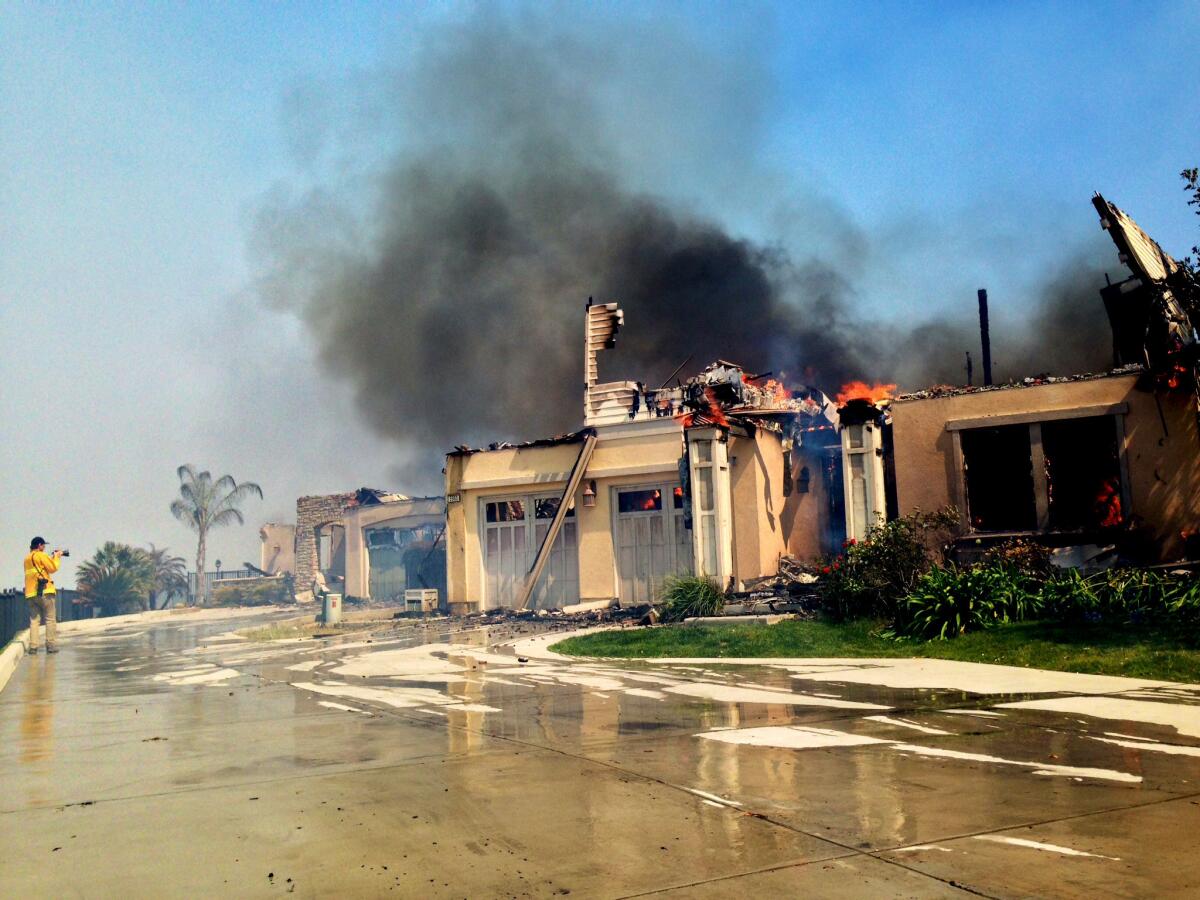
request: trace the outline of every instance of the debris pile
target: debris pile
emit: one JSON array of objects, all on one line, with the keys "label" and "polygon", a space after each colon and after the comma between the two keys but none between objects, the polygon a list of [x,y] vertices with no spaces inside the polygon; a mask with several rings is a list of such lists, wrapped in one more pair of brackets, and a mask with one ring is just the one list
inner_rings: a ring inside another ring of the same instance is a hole
[{"label": "debris pile", "polygon": [[488,625],[517,622],[534,622],[559,624],[572,628],[600,624],[654,624],[658,622],[657,612],[651,604],[642,604],[623,608],[614,602],[610,606],[579,611],[567,612],[561,609],[531,609],[521,610],[505,607],[494,608],[469,614],[464,618],[472,625]]},{"label": "debris pile", "polygon": [[725,615],[759,615],[769,613],[792,613],[811,618],[820,603],[818,590],[819,574],[814,567],[788,556],[780,558],[778,574],[746,581],[747,591],[730,593],[730,600],[725,609]]},{"label": "debris pile", "polygon": [[922,390],[904,393],[895,397],[895,401],[935,399],[968,394],[1000,391],[1051,384],[1084,381],[1140,373],[1146,370],[1143,365],[1135,363],[1114,368],[1108,371],[1095,373],[1086,373],[1058,376],[1043,374],[1024,378],[1018,381],[982,386],[935,385]]}]

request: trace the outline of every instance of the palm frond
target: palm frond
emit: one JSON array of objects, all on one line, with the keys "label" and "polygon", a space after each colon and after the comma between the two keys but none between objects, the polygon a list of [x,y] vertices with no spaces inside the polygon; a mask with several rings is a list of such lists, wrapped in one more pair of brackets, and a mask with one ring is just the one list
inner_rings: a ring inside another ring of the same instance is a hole
[{"label": "palm frond", "polygon": [[210,519],[210,525],[218,527],[226,525],[235,522],[238,524],[244,524],[244,518],[240,510],[230,507],[220,511]]}]

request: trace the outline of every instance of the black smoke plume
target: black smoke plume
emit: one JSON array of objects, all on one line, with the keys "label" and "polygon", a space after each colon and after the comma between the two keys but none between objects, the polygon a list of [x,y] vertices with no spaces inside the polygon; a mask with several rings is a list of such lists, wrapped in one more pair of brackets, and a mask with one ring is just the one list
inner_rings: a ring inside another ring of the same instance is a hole
[{"label": "black smoke plume", "polygon": [[[963,350],[978,348],[978,334],[969,320],[894,326],[866,313],[851,284],[851,261],[746,241],[716,221],[631,184],[628,176],[630,135],[672,128],[672,123],[611,114],[620,84],[602,74],[609,62],[593,43],[581,43],[548,27],[487,19],[448,29],[370,94],[371,121],[400,148],[366,180],[271,203],[262,213],[255,243],[263,267],[261,289],[271,305],[301,314],[314,337],[322,366],[353,384],[359,406],[378,432],[428,449],[429,464],[453,444],[546,436],[581,425],[583,307],[588,297],[622,303],[628,324],[601,360],[601,379],[630,379],[656,386],[690,356],[683,378],[721,357],[756,371],[772,370],[833,393],[847,379],[886,380],[917,388],[933,381],[962,383]],[[1108,343],[1063,355],[1104,322],[1093,279],[1078,299],[1065,286],[1040,315],[1049,325],[1007,342],[997,335],[996,370],[1013,376],[1045,371],[1060,357],[1072,368],[1100,368],[1108,361]],[[750,105],[744,83],[705,99],[733,110]],[[677,34],[664,41],[686,58]]]}]

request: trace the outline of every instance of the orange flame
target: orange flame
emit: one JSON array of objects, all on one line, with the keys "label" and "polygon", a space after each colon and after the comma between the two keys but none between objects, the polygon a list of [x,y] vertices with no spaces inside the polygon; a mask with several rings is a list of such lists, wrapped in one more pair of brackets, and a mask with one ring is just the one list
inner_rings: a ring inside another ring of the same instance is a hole
[{"label": "orange flame", "polygon": [[866,400],[873,404],[877,404],[881,401],[891,399],[896,388],[896,384],[875,383],[871,385],[861,381],[852,381],[842,386],[836,397],[837,404],[841,406],[852,400]]}]

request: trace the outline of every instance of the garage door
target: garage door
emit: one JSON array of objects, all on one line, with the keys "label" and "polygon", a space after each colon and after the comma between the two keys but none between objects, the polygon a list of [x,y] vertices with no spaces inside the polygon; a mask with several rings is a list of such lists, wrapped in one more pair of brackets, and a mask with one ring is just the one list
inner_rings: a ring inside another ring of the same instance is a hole
[{"label": "garage door", "polygon": [[667,484],[614,489],[616,513],[615,530],[620,598],[623,604],[632,605],[656,601],[664,578],[674,574],[687,574],[693,572],[691,532],[684,527],[682,490],[676,484]]},{"label": "garage door", "polygon": [[[559,504],[559,496],[526,495],[519,497],[484,499],[484,527],[485,607],[513,606],[518,597]],[[577,529],[574,508],[569,510],[531,600],[530,606],[536,608],[557,608],[579,601],[579,589]]]}]

